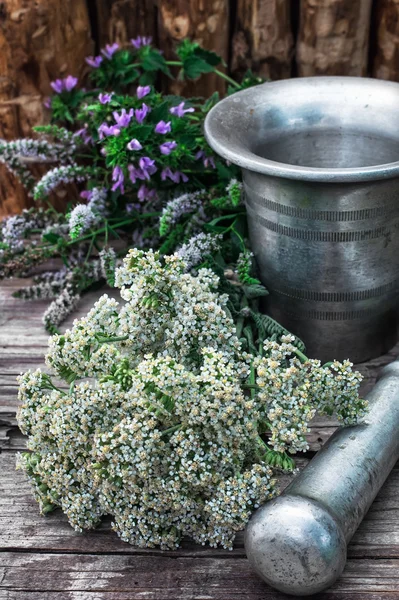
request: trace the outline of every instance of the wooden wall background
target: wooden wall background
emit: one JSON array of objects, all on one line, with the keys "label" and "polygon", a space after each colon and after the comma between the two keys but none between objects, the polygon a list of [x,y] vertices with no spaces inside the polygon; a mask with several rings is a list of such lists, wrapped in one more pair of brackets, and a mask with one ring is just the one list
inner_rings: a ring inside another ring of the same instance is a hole
[{"label": "wooden wall background", "polygon": [[[232,75],[239,77],[249,68],[263,76],[275,79],[297,76],[336,75],[369,76],[399,81],[399,0],[6,0],[0,2],[0,138],[9,139],[29,135],[32,125],[47,120],[42,99],[51,92],[50,81],[70,73],[83,77],[85,70],[84,57],[97,51],[110,40],[129,45],[129,39],[138,35],[152,35],[155,43],[170,58],[175,44],[185,37],[192,38],[223,56]],[[17,211],[30,204],[19,184],[1,166],[0,171],[0,217]],[[184,94],[208,95],[216,89],[223,93],[225,84],[209,75],[196,83],[171,83],[169,90]]]}]

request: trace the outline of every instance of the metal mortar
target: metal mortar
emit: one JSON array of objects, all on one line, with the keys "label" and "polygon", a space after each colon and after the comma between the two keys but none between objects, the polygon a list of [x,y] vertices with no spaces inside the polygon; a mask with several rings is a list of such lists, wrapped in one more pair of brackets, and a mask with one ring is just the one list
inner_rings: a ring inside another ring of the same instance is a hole
[{"label": "metal mortar", "polygon": [[211,147],[221,156],[242,168],[251,244],[259,265],[261,278],[270,291],[266,309],[275,318],[305,341],[308,355],[325,360],[350,358],[357,363],[386,352],[397,339],[399,275],[399,83],[347,77],[316,77],[294,79],[264,84],[236,93],[219,102],[209,113],[205,122],[205,135]]}]

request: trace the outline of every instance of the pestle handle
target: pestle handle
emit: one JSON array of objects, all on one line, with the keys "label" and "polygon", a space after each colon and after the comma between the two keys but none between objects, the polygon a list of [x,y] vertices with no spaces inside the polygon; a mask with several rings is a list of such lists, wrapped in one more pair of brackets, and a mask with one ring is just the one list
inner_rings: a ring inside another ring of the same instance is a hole
[{"label": "pestle handle", "polygon": [[292,595],[307,595],[317,593],[332,585],[342,572],[345,565],[347,544],[353,535],[382,485],[399,457],[399,360],[384,368],[376,385],[368,395],[369,409],[364,423],[338,430],[295,480],[291,483],[280,497],[266,504],[256,511],[246,528],[245,545],[248,559],[259,575],[269,584],[279,590]]}]

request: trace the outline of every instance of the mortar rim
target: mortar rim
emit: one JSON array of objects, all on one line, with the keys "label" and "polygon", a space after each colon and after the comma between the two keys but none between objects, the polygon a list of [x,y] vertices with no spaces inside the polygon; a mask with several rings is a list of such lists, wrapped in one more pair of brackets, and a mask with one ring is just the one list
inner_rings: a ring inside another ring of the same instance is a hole
[{"label": "mortar rim", "polygon": [[[271,160],[258,155],[243,144],[241,147],[232,145],[227,132],[223,137],[214,133],[222,114],[228,114],[230,108],[237,107],[237,99],[243,102],[248,101],[253,97],[254,90],[276,88],[280,87],[282,91],[290,87],[304,83],[313,86],[337,85],[350,86],[356,85],[360,87],[372,86],[374,89],[379,88],[381,93],[389,89],[397,92],[399,105],[399,83],[395,82],[362,77],[320,76],[316,77],[302,77],[272,82],[268,82],[235,93],[223,99],[212,108],[206,117],[204,125],[205,138],[213,150],[223,158],[243,169],[265,175],[301,181],[338,183],[374,181],[399,177],[399,160],[370,166],[342,168],[298,166]],[[232,119],[228,131],[235,129],[236,125]]]}]

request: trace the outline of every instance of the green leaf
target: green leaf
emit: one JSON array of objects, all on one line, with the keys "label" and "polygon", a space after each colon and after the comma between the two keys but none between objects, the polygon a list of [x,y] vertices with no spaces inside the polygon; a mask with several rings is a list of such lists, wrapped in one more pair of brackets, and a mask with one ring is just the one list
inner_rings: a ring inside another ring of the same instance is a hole
[{"label": "green leaf", "polygon": [[56,244],[61,237],[60,235],[53,232],[48,232],[42,236],[45,240],[52,244]]},{"label": "green leaf", "polygon": [[180,59],[183,61],[187,58],[192,55],[197,48],[199,48],[199,44],[196,42],[191,41],[190,39],[186,38],[177,46],[176,52]]},{"label": "green leaf", "polygon": [[166,63],[165,59],[159,51],[149,46],[145,46],[140,53],[141,65],[144,71],[157,71],[159,70],[168,75],[170,75],[170,71]]},{"label": "green leaf", "polygon": [[156,76],[155,72],[151,71],[144,71],[139,78],[139,83],[141,86],[152,85],[154,84],[154,81]]},{"label": "green leaf", "polygon": [[216,164],[216,168],[219,179],[225,180],[227,182],[234,177],[234,173],[233,173],[231,168],[227,166],[224,162],[217,160]]},{"label": "green leaf", "polygon": [[268,291],[263,285],[259,284],[253,284],[251,285],[243,285],[242,288],[246,297],[251,300],[256,298],[263,297],[269,295]]},{"label": "green leaf", "polygon": [[194,49],[194,55],[199,58],[200,58],[208,64],[214,67],[221,63],[222,59],[219,55],[212,51],[206,50],[204,48],[198,47]]},{"label": "green leaf", "polygon": [[161,120],[167,121],[170,116],[169,109],[170,105],[168,101],[164,101],[151,111],[151,120],[155,123]]},{"label": "green leaf", "polygon": [[219,92],[216,91],[205,101],[200,110],[204,113],[206,113],[214,106],[219,102]]},{"label": "green leaf", "polygon": [[214,67],[203,59],[203,58],[193,55],[186,58],[183,62],[183,74],[186,78],[194,80],[198,78],[202,74],[206,73],[210,73],[214,71]]}]

